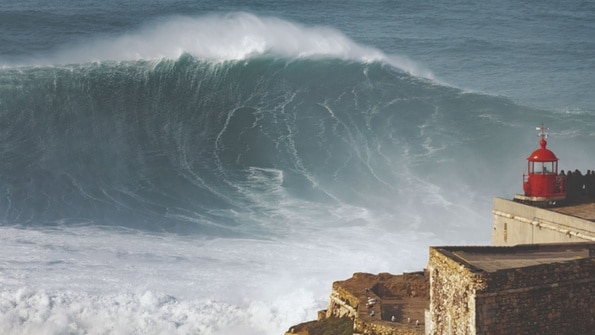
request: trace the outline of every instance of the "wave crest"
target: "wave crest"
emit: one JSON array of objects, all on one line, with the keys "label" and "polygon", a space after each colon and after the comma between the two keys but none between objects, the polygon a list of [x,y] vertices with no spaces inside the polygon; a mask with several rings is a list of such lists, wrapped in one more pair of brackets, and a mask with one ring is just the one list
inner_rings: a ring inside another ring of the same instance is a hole
[{"label": "wave crest", "polygon": [[404,56],[394,55],[387,55],[378,49],[357,43],[336,29],[324,26],[309,26],[274,17],[263,17],[244,12],[212,15],[196,17],[175,16],[152,22],[136,30],[117,36],[104,36],[63,47],[50,56],[34,62],[42,65],[84,63],[99,61],[128,61],[154,59],[178,59],[186,53],[200,59],[217,62],[235,60],[245,60],[256,56],[269,55],[290,59],[313,58],[333,58],[365,63],[380,62],[393,66],[411,74],[430,79],[434,78],[432,72]]}]

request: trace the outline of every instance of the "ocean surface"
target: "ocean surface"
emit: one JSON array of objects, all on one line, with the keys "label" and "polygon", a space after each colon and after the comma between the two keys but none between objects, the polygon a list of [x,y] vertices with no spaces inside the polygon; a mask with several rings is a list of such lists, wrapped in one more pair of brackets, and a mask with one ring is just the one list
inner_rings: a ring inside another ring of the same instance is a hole
[{"label": "ocean surface", "polygon": [[291,325],[316,318],[316,311],[326,307],[332,282],[348,278],[355,272],[401,272],[422,270],[426,265],[429,245],[490,244],[492,197],[519,194],[527,157],[538,145],[537,126],[549,128],[548,147],[559,156],[561,170],[595,169],[595,3],[591,1],[209,1],[141,0],[131,1],[20,0],[0,3],[0,334],[281,334]]}]

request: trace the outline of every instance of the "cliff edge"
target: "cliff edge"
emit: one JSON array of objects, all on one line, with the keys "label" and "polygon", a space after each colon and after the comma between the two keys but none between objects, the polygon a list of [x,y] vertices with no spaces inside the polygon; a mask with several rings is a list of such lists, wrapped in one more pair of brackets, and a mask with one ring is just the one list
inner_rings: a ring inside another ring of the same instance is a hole
[{"label": "cliff edge", "polygon": [[376,274],[356,273],[348,280],[333,282],[328,310],[319,311],[318,320],[304,323],[291,327],[286,334],[315,335],[339,335],[357,333],[362,334],[395,335],[413,335],[424,334],[425,312],[429,307],[429,276],[424,272],[416,272],[397,275],[386,273]]}]

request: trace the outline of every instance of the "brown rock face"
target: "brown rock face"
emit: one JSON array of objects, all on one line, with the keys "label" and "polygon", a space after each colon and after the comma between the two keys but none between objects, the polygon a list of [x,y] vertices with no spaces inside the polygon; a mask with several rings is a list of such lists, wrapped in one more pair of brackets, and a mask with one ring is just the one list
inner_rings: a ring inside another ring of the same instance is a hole
[{"label": "brown rock face", "polygon": [[[351,334],[355,332],[363,334],[398,334],[407,335],[424,333],[424,311],[429,308],[429,285],[428,276],[423,272],[395,275],[384,273],[379,274],[357,273],[347,280],[334,282],[328,310],[323,313],[319,313],[319,321],[309,322],[292,327],[287,334],[293,334],[312,335],[316,334],[333,335]],[[341,322],[342,327],[331,326],[335,322]]]}]

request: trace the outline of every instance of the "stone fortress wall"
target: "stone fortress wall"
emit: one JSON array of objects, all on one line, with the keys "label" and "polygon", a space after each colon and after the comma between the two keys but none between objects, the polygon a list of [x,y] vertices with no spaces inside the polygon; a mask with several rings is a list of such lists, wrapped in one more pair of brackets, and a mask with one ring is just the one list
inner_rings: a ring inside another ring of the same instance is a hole
[{"label": "stone fortress wall", "polygon": [[575,244],[548,244],[505,247],[432,247],[428,268],[430,275],[430,321],[426,326],[426,334],[475,334],[479,335],[518,334],[589,334],[595,327],[595,249],[595,243],[579,243]]}]

